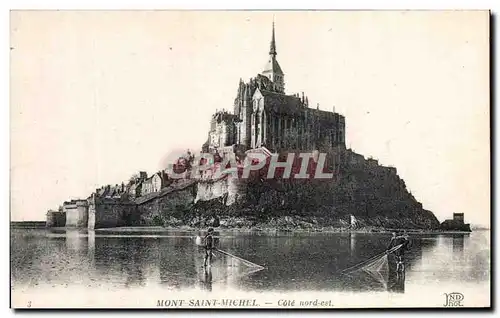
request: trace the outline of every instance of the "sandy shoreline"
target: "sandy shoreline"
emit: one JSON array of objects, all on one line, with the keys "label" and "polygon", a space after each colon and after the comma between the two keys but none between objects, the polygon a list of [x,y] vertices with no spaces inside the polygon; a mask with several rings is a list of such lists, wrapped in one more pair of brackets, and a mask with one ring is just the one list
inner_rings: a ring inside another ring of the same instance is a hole
[{"label": "sandy shoreline", "polygon": [[[366,234],[371,233],[380,233],[385,234],[397,231],[405,231],[409,234],[468,234],[471,232],[449,231],[421,230],[419,229],[358,229],[334,228],[318,228],[310,230],[300,229],[294,229],[250,228],[215,228],[216,232],[227,233],[305,233],[362,233]],[[144,226],[146,227],[126,227],[106,228],[96,229],[95,233],[117,232],[125,234],[129,232],[142,232],[146,233],[151,232],[168,232],[172,231],[193,232],[203,232],[207,230],[207,228],[194,228],[185,226],[181,227]]]},{"label": "sandy shoreline", "polygon": [[[285,234],[302,233],[350,233],[373,234],[389,234],[393,232],[405,231],[409,234],[469,234],[472,232],[456,231],[444,231],[434,230],[412,229],[395,229],[373,228],[369,228],[351,229],[347,228],[321,227],[309,229],[303,229],[299,228],[295,229],[285,228],[220,228],[214,228],[218,233],[253,233],[272,234],[281,233]],[[142,233],[146,234],[151,233],[165,233],[174,231],[179,232],[191,232],[189,233],[205,232],[208,228],[198,228],[186,226],[174,227],[150,226],[128,226],[124,227],[100,228],[93,231],[101,234],[111,233],[124,235]],[[50,229],[51,231],[78,230],[88,231],[86,228],[79,229],[77,228],[55,227],[51,228],[41,227],[28,227],[11,225],[11,229]],[[489,231],[487,228],[483,231]]]}]

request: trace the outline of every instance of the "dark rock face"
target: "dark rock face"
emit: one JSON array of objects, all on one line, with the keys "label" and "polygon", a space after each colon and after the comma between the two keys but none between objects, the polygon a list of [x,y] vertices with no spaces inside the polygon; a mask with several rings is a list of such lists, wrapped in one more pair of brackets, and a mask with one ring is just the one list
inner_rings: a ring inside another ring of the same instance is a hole
[{"label": "dark rock face", "polygon": [[446,231],[456,231],[471,232],[471,229],[470,224],[464,224],[463,222],[459,222],[455,220],[446,220],[440,224],[440,229]]},{"label": "dark rock face", "polygon": [[[283,179],[279,177],[272,179],[256,178],[238,181],[245,185],[240,187],[237,201],[227,205],[227,192],[221,194],[220,189],[228,189],[227,184],[221,184],[217,195],[209,196],[211,199],[205,201],[201,200],[195,203],[196,189],[206,191],[207,187],[190,187],[170,193],[138,206],[142,224],[151,225],[206,227],[210,226],[256,228],[260,227],[273,228],[314,228],[327,227],[348,228],[351,215],[355,217],[359,227],[370,227],[412,229],[438,229],[440,225],[433,213],[422,208],[421,204],[407,191],[404,181],[398,176],[395,168],[381,166],[374,160],[368,159],[348,150],[331,155],[339,160],[340,164],[331,163],[329,169],[336,172],[333,179]],[[227,179],[215,182],[228,183]]]},{"label": "dark rock face", "polygon": [[139,203],[137,207],[139,218],[138,224],[148,226],[152,225],[173,226],[180,226],[189,222],[191,209],[195,198],[195,190],[196,184],[193,182],[184,187],[180,187],[171,191],[166,191],[165,195],[160,195],[146,202]]}]

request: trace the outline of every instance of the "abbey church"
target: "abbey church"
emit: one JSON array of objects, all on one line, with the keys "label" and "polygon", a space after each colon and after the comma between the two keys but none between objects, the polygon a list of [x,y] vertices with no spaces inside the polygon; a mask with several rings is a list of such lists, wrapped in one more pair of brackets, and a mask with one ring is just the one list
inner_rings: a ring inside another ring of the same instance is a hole
[{"label": "abbey church", "polygon": [[222,152],[236,145],[242,146],[246,149],[265,147],[274,152],[278,152],[282,150],[307,151],[327,147],[345,146],[345,117],[337,113],[319,110],[319,106],[311,109],[307,98],[304,93],[288,95],[285,91],[285,74],[278,63],[274,23],[273,22],[269,56],[266,66],[260,74],[246,82],[240,79],[232,113],[227,111],[218,111],[212,117],[208,140],[203,147],[205,151],[216,152]]}]

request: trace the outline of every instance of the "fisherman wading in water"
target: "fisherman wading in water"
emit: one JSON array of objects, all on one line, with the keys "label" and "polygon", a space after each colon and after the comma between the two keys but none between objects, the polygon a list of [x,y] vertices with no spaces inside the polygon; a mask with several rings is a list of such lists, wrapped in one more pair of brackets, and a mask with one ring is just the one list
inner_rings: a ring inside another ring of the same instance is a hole
[{"label": "fisherman wading in water", "polygon": [[404,270],[404,253],[410,249],[410,243],[409,236],[405,233],[399,233],[399,235],[396,235],[396,233],[392,233],[392,237],[387,249],[388,250],[399,245],[403,245],[400,248],[393,252],[396,257],[397,261],[397,266],[396,271],[399,272],[403,272]]},{"label": "fisherman wading in water", "polygon": [[205,249],[204,266],[211,265],[212,259],[213,254],[212,253],[213,249],[215,249],[214,244],[213,232],[214,232],[213,228],[209,228],[204,240],[205,244],[205,246],[204,244]]}]

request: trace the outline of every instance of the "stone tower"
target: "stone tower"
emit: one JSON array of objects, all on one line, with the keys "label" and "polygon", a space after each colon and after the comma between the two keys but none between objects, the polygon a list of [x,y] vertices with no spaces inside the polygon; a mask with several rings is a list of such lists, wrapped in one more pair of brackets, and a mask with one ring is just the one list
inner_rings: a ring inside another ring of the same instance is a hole
[{"label": "stone tower", "polygon": [[269,59],[262,73],[262,74],[270,79],[274,83],[276,91],[281,92],[279,93],[284,93],[284,74],[276,58],[277,53],[276,49],[275,32],[274,20],[273,22],[272,29],[272,37],[270,45]]},{"label": "stone tower", "polygon": [[251,142],[251,125],[252,103],[252,87],[250,83],[245,85],[242,112],[242,125],[241,138],[240,142],[248,148]]}]

